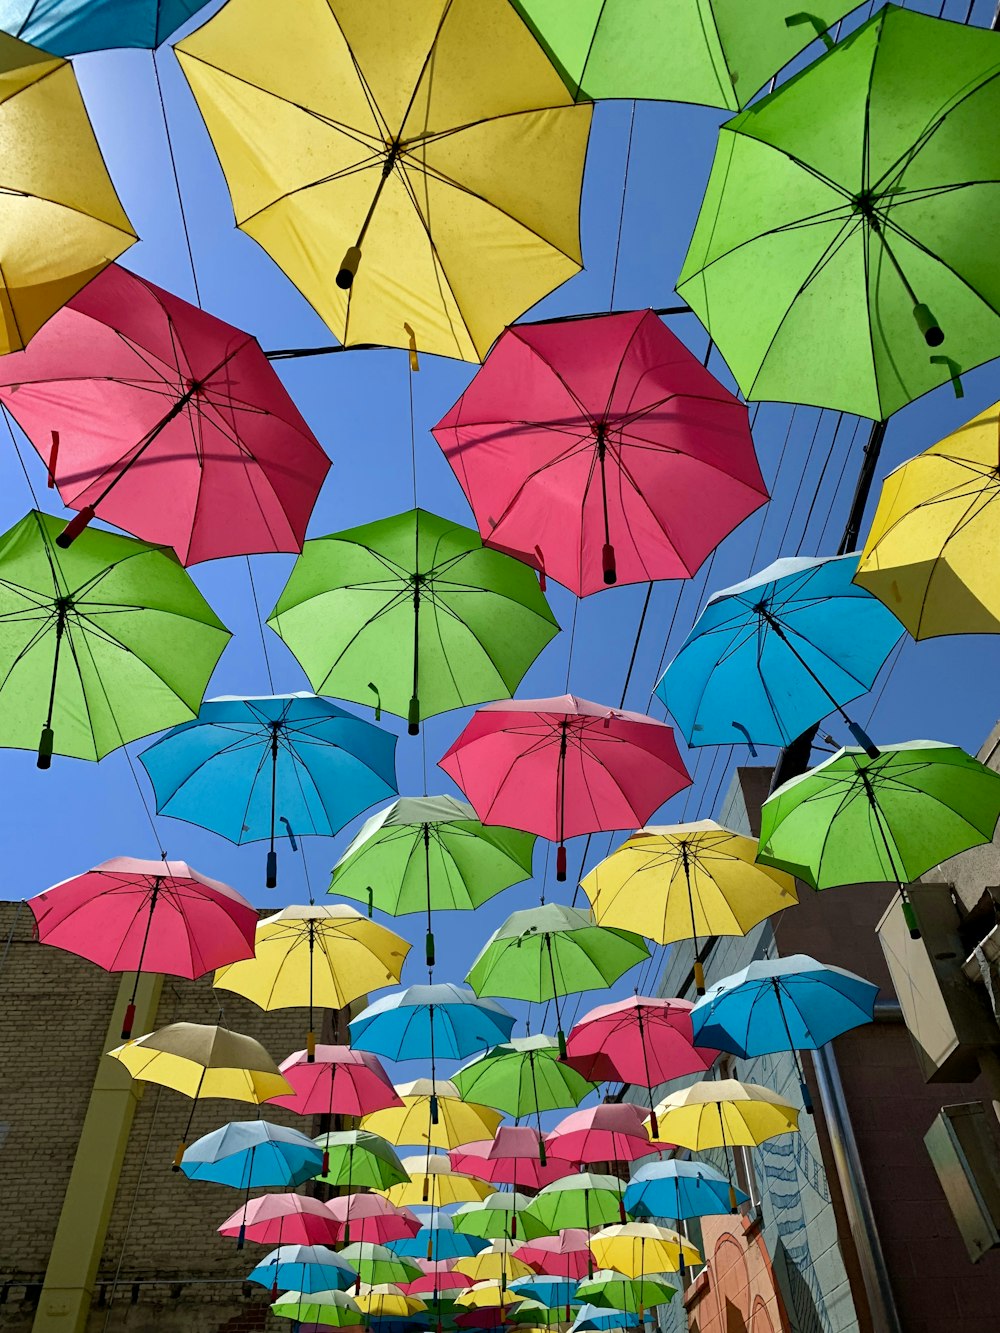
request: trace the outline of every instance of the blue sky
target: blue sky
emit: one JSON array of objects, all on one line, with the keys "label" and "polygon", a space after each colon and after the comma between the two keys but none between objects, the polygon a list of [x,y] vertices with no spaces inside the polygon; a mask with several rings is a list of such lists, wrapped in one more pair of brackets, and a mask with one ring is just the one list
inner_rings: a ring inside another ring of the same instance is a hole
[{"label": "blue sky", "polygon": [[[259,906],[306,900],[301,865],[286,851],[279,891],[263,889],[263,844],[237,848],[211,834],[167,819],[158,821],[155,839],[126,756],[114,753],[98,766],[57,758],[48,774],[36,770],[32,754],[0,750],[0,773],[5,797],[0,814],[6,869],[5,897],[21,899],[113,855],[154,856],[160,848],[237,887]],[[675,653],[708,593],[741,579],[781,555],[833,553],[840,537],[868,424],[846,418],[833,442],[836,414],[765,404],[756,418],[755,439],[772,503],[742,525],[694,580],[655,586],[625,700],[627,707],[664,716],[651,694],[661,666]],[[353,352],[280,364],[280,375],[335,463],[310,525],[313,536],[401,511],[412,504],[406,355],[387,352]],[[304,300],[254,242],[236,230],[222,174],[173,55],[166,47],[158,61],[202,304],[210,311],[254,333],[266,348],[330,343],[330,335]],[[642,102],[635,109],[615,295],[617,309],[675,305],[673,286],[694,223],[724,112]],[[79,58],[75,63],[97,134],[124,205],[142,240],[123,257],[125,265],[192,300],[195,294],[149,52],[113,52]],[[995,638],[906,641],[888,676],[855,712],[879,741],[937,738],[975,749],[996,719],[1000,645]],[[575,694],[618,706],[633,650],[645,586],[612,589],[580,602],[550,584],[550,600],[564,631],[545,650],[524,681],[522,695]],[[609,308],[631,103],[607,103],[596,109],[582,205],[585,270],[535,309],[534,317]],[[208,694],[258,694],[276,692],[308,688],[300,668],[268,629],[266,662],[244,560],[195,567],[193,576],[233,634]],[[418,501],[425,507],[471,524],[469,508],[429,431],[470,380],[475,367],[426,357],[414,382]],[[890,425],[879,475],[934,442],[1000,397],[1000,369],[996,363],[964,376],[965,398],[958,402],[947,387],[899,412]],[[509,912],[535,903],[548,865],[547,897],[568,900],[573,887],[554,885],[554,860],[538,842],[535,882],[510,890],[475,913],[438,917],[438,980],[461,980],[481,943]],[[424,742],[428,792],[454,790],[435,764],[469,716],[461,711],[431,720],[418,740],[402,734],[397,751],[400,793],[423,792]],[[656,823],[716,815],[734,763],[747,761],[745,749],[692,752],[693,787],[663,808]],[[32,503],[17,459],[7,447],[0,452],[0,529],[12,526]],[[358,827],[354,824],[334,840],[308,839],[305,852],[316,895],[325,893],[329,869]],[[287,557],[256,557],[252,569],[262,613],[269,612],[291,566]],[[406,979],[422,980],[422,919],[408,916],[395,924],[416,946]],[[693,314],[672,319],[670,327],[701,355],[707,338]],[[24,458],[44,508],[55,504],[36,455],[28,448]],[[621,835],[593,837],[587,864],[592,866]],[[655,981],[649,970],[625,977],[615,994]],[[989,24],[993,0],[976,0],[974,22]],[[947,0],[946,16],[964,19],[968,0]],[[580,863],[583,841],[570,848],[571,877]],[[582,1008],[608,1000],[606,992],[584,996]],[[142,766],[134,763],[139,786],[150,801]],[[710,368],[726,381],[726,368],[716,354]],[[936,3],[910,6],[937,14]]]}]

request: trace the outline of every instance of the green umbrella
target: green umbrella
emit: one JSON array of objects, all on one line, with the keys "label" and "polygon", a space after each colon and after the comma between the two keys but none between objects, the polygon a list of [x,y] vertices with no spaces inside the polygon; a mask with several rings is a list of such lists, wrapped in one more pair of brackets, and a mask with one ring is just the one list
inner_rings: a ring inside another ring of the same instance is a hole
[{"label": "green umbrella", "polygon": [[316,692],[375,706],[407,718],[410,735],[418,732],[421,719],[451,709],[511,696],[530,665],[559,629],[532,570],[512,557],[484,547],[476,531],[420,509],[307,542],[268,621],[297,657]]},{"label": "green umbrella", "polygon": [[338,1256],[358,1272],[358,1287],[362,1283],[369,1286],[387,1283],[396,1284],[413,1281],[421,1276],[422,1270],[412,1259],[397,1254],[385,1246],[370,1242],[358,1242],[345,1246]]},{"label": "green umbrella", "polygon": [[348,1193],[360,1189],[382,1190],[408,1181],[409,1177],[394,1148],[382,1136],[363,1130],[324,1133],[314,1140],[327,1156],[328,1169],[316,1178],[324,1183],[342,1189]]},{"label": "green umbrella", "polygon": [[556,1009],[559,1055],[565,1057],[565,1042],[557,997],[609,986],[632,967],[650,956],[647,946],[640,936],[624,929],[597,927],[590,912],[555,904],[514,912],[492,935],[475,960],[465,978],[479,996],[494,996],[538,1002],[553,1000]]},{"label": "green umbrella", "polygon": [[476,1057],[453,1075],[452,1079],[464,1099],[487,1104],[518,1118],[545,1111],[575,1107],[597,1086],[559,1060],[560,1049],[557,1039],[542,1035],[511,1039]]},{"label": "green umbrella", "polygon": [[100,529],[87,529],[68,550],[55,544],[65,520],[34,510],[0,538],[0,746],[38,750],[38,768],[49,768],[53,753],[94,760],[135,739],[194,717],[216,664],[230,636],[172,551]]},{"label": "green umbrella", "polygon": [[432,909],[473,910],[502,890],[531,876],[534,835],[502,827],[484,827],[469,804],[446,795],[400,798],[367,820],[333,870],[329,893],[367,903],[370,915],[374,905],[394,916],[427,910],[427,966],[434,967]]},{"label": "green umbrella", "polygon": [[[763,803],[758,861],[791,872],[818,890],[840,885],[871,882],[895,882],[902,888],[938,863],[969,848],[991,842],[1000,814],[1000,775],[956,747],[932,741],[917,741],[882,747],[878,758],[873,760],[857,747],[845,747],[811,770],[783,784]],[[918,938],[914,914],[904,895],[904,909],[911,934]]]},{"label": "green umbrella", "polygon": [[1000,46],[996,34],[887,5],[815,64],[723,126],[704,202],[677,288],[704,321],[746,398],[797,402],[835,408],[882,420],[915,398],[1000,352],[1000,251],[981,240],[993,232],[1000,170]]},{"label": "green umbrella", "polygon": [[363,1323],[364,1319],[358,1305],[343,1291],[329,1290],[312,1293],[293,1291],[282,1294],[279,1300],[273,1303],[270,1308],[276,1316],[294,1320],[298,1323],[334,1327],[357,1326]]},{"label": "green umbrella", "polygon": [[562,1306],[550,1307],[536,1300],[526,1299],[511,1308],[505,1316],[505,1322],[511,1324],[523,1324],[532,1327],[547,1328],[565,1324]]},{"label": "green umbrella", "polygon": [[602,1308],[611,1308],[641,1315],[646,1310],[670,1302],[677,1295],[678,1287],[667,1275],[655,1274],[632,1278],[610,1269],[601,1269],[578,1284],[576,1295],[579,1300]]},{"label": "green umbrella", "polygon": [[544,48],[576,100],[622,98],[680,101],[739,110],[767,81],[818,36],[857,5],[855,0],[811,0],[805,12],[797,11],[793,0],[665,0],[528,0],[512,1]]},{"label": "green umbrella", "polygon": [[534,1197],[525,1212],[535,1221],[541,1224],[548,1234],[555,1234],[569,1228],[583,1228],[590,1232],[591,1228],[622,1222],[626,1216],[623,1203],[625,1183],[616,1176],[589,1172],[584,1172],[565,1177],[546,1186]]},{"label": "green umbrella", "polygon": [[491,1193],[483,1201],[461,1205],[452,1216],[453,1227],[455,1231],[490,1241],[496,1239],[527,1241],[546,1234],[545,1228],[535,1219],[524,1212],[530,1201],[528,1197],[512,1191]]}]

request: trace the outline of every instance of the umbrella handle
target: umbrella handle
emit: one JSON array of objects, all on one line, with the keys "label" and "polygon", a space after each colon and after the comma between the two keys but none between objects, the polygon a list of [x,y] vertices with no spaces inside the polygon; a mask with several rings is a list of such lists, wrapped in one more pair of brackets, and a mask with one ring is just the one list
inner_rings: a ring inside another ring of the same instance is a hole
[{"label": "umbrella handle", "polygon": [[410,699],[408,707],[407,720],[407,731],[408,735],[414,736],[419,734],[420,726],[420,704],[418,696],[414,694]]},{"label": "umbrella handle", "polygon": [[928,346],[934,348],[938,347],[943,343],[945,335],[929,307],[924,303],[916,303],[913,308],[913,316],[919,330]]},{"label": "umbrella handle", "polygon": [[269,889],[277,888],[277,852],[272,849],[267,853],[265,887]]},{"label": "umbrella handle", "polygon": [[702,962],[696,958],[694,962],[693,970],[697,994],[700,996],[705,996],[705,981],[704,970]]},{"label": "umbrella handle", "polygon": [[122,1040],[129,1040],[131,1037],[136,1014],[136,1006],[134,1002],[128,1002],[122,1024],[121,1035]]},{"label": "umbrella handle", "polygon": [[433,932],[429,929],[426,933],[426,965],[431,970],[435,965],[435,941]]},{"label": "umbrella handle", "polygon": [[349,290],[352,286],[360,264],[362,253],[360,246],[354,245],[348,248],[345,254],[340,268],[335,279],[336,285],[342,290]]},{"label": "umbrella handle", "polygon": [[811,1116],[815,1113],[810,1093],[804,1079],[800,1079],[800,1089],[805,1113]]},{"label": "umbrella handle", "polygon": [[565,845],[561,843],[557,848],[556,869],[556,878],[558,882],[565,882],[567,878],[567,853]]},{"label": "umbrella handle", "polygon": [[51,726],[47,725],[42,728],[37,754],[36,765],[39,769],[46,770],[50,768],[54,745],[54,733]]},{"label": "umbrella handle", "polygon": [[244,1219],[240,1226],[237,1242],[237,1249],[238,1251],[243,1249],[245,1245],[246,1224]]},{"label": "umbrella handle", "polygon": [[95,517],[96,512],[94,506],[84,506],[55,538],[56,544],[60,549],[68,549]]},{"label": "umbrella handle", "polygon": [[315,1031],[311,1030],[307,1032],[307,1063],[315,1063],[316,1039]]},{"label": "umbrella handle", "polygon": [[52,446],[49,459],[47,473],[47,489],[56,489],[56,469],[59,451],[60,437],[59,431],[51,430]]},{"label": "umbrella handle", "polygon": [[614,585],[617,581],[616,564],[614,546],[609,542],[605,542],[602,549],[602,558],[603,580],[606,585]]},{"label": "umbrella handle", "polygon": [[921,933],[913,906],[905,892],[901,890],[903,917],[911,938],[916,940],[921,938]]},{"label": "umbrella handle", "polygon": [[181,1168],[181,1162],[186,1150],[187,1144],[182,1140],[179,1145],[174,1157],[171,1168],[172,1172],[179,1172]]},{"label": "umbrella handle", "polygon": [[862,727],[848,718],[847,723],[848,729],[854,739],[865,752],[869,759],[874,760],[880,758],[881,752]]},{"label": "umbrella handle", "polygon": [[328,1149],[324,1149],[322,1163],[321,1175],[325,1176],[329,1174],[330,1166],[330,1155]]}]

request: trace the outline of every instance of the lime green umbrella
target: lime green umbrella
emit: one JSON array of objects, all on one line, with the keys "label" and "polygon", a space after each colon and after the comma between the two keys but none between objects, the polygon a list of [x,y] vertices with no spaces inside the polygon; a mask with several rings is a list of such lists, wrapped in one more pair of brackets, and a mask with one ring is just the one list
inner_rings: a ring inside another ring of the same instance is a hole
[{"label": "lime green umbrella", "polygon": [[526,1211],[533,1220],[541,1224],[551,1235],[570,1228],[582,1228],[589,1231],[593,1228],[620,1222],[626,1217],[623,1202],[625,1183],[613,1175],[588,1172],[583,1172],[565,1177],[546,1186],[533,1198]]},{"label": "lime green umbrella", "polygon": [[855,0],[813,0],[800,12],[791,0],[618,0],[512,0],[537,37],[576,100],[626,98],[689,102],[737,110],[744,105],[768,80],[816,38],[857,5]]},{"label": "lime green umbrella", "polygon": [[382,1190],[408,1181],[409,1176],[392,1145],[380,1135],[363,1130],[350,1130],[322,1134],[314,1141],[324,1152],[325,1171],[316,1178],[324,1183],[344,1190],[347,1194],[360,1189]]},{"label": "lime green umbrella", "polygon": [[530,1201],[527,1196],[511,1191],[497,1191],[479,1202],[469,1203],[457,1208],[452,1216],[453,1227],[455,1231],[489,1241],[498,1239],[527,1241],[538,1238],[546,1233],[545,1229],[536,1219],[524,1213]]},{"label": "lime green umbrella", "polygon": [[562,1306],[550,1307],[536,1300],[528,1299],[520,1302],[505,1314],[505,1323],[542,1328],[567,1327]]},{"label": "lime green umbrella", "polygon": [[555,1002],[559,1056],[565,1056],[565,1039],[559,1011],[558,997],[609,986],[632,967],[649,957],[648,947],[639,935],[626,930],[596,926],[591,913],[553,903],[513,913],[493,934],[474,961],[466,979],[479,996],[495,996],[537,1002]]},{"label": "lime green umbrella", "polygon": [[293,1291],[284,1293],[270,1308],[276,1316],[291,1319],[299,1323],[332,1327],[360,1326],[364,1319],[359,1307],[344,1291],[331,1290],[312,1293]]},{"label": "lime green umbrella", "polygon": [[387,1283],[398,1284],[412,1281],[421,1277],[422,1269],[413,1259],[399,1255],[387,1247],[371,1242],[356,1242],[346,1246],[338,1252],[339,1256],[358,1273],[358,1285],[372,1286]]},{"label": "lime green umbrella", "polygon": [[576,1107],[597,1086],[559,1060],[559,1040],[543,1035],[523,1038],[513,1038],[476,1057],[453,1075],[452,1079],[463,1098],[495,1107],[517,1118],[546,1111]]},{"label": "lime green umbrella", "polygon": [[65,551],[56,544],[66,520],[34,510],[0,538],[0,746],[38,750],[38,768],[49,768],[53,753],[95,761],[130,741],[195,717],[217,661],[230,637],[172,551],[108,531],[89,528]]},{"label": "lime green umbrella", "polygon": [[435,964],[432,909],[473,910],[503,889],[531,877],[534,835],[507,828],[483,826],[470,804],[444,795],[400,798],[367,820],[333,870],[329,892],[365,903],[395,916],[427,910],[427,965],[431,969]]},{"label": "lime green umbrella", "polygon": [[887,5],[816,63],[723,126],[706,196],[677,288],[707,326],[746,398],[786,401],[840,409],[881,420],[932,388],[1000,353],[1000,253],[981,239],[993,234],[1000,170],[1000,43],[994,33]]},{"label": "lime green umbrella", "polygon": [[532,570],[512,557],[484,547],[476,531],[420,509],[414,510],[307,542],[268,621],[297,657],[316,692],[377,707],[407,718],[409,734],[418,733],[421,719],[452,709],[511,696],[532,662],[559,629]]},{"label": "lime green umbrella", "polygon": [[[780,786],[763,804],[758,861],[791,872],[818,890],[840,885],[871,882],[894,882],[903,887],[940,862],[964,850],[990,842],[1000,817],[1000,775],[956,747],[931,740],[883,746],[876,760],[857,747],[845,747],[814,768]],[[904,911],[912,935],[919,937],[913,912],[904,894]]]},{"label": "lime green umbrella", "polygon": [[578,1284],[576,1294],[579,1301],[600,1307],[621,1310],[641,1316],[645,1310],[670,1302],[677,1295],[678,1287],[666,1274],[654,1274],[631,1278],[612,1269],[601,1269]]}]

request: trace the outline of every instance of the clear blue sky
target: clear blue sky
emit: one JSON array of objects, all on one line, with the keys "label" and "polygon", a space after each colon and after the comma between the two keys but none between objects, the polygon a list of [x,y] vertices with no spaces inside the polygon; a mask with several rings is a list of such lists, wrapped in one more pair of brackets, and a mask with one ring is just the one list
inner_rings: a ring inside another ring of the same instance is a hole
[{"label": "clear blue sky", "polygon": [[[154,840],[128,764],[120,751],[96,766],[57,757],[48,773],[37,772],[32,753],[0,750],[0,833],[5,851],[5,897],[21,899],[113,855],[155,856],[159,847],[230,883],[261,906],[306,900],[301,865],[284,851],[281,888],[270,894],[263,888],[263,843],[240,848],[185,824],[160,819]],[[756,443],[773,502],[727,540],[705,571],[686,583],[662,583],[654,589],[626,700],[627,707],[664,715],[650,695],[661,665],[675,653],[709,592],[743,578],[781,555],[833,553],[840,537],[868,424],[846,419],[830,452],[836,414],[766,404],[757,416]],[[309,528],[315,536],[409,508],[412,499],[405,353],[355,352],[282,364],[279,373],[335,463]],[[254,333],[265,348],[330,343],[329,334],[304,300],[255,243],[236,230],[221,171],[170,49],[157,57],[203,304],[208,310]],[[723,113],[692,107],[640,102],[635,115],[615,301],[618,309],[675,305],[674,285],[698,209]],[[116,52],[78,58],[78,74],[106,160],[141,242],[124,256],[125,265],[193,300],[194,291],[149,52]],[[975,750],[997,717],[1000,643],[992,638],[906,642],[886,684],[857,709],[878,741],[933,737]],[[579,603],[574,632],[574,599],[550,584],[550,599],[564,630],[543,653],[522,684],[525,696],[573,693],[618,706],[646,587],[611,589]],[[582,208],[585,270],[536,309],[535,316],[608,309],[631,103],[607,103],[596,109]],[[226,561],[194,568],[194,577],[233,634],[208,695],[271,692],[244,561]],[[425,357],[414,383],[419,504],[471,524],[469,507],[428,430],[470,381],[472,366]],[[1000,369],[996,363],[966,376],[963,402],[945,387],[898,414],[888,430],[880,476],[1000,398]],[[479,946],[510,911],[536,903],[547,856],[543,842],[536,847],[536,881],[505,893],[476,913],[439,916],[437,980],[461,980]],[[690,754],[696,784],[662,809],[658,823],[717,814],[733,764],[746,761],[746,751],[723,748]],[[459,711],[432,720],[425,729],[428,792],[454,790],[435,764],[468,717]],[[24,514],[31,498],[10,447],[0,450],[0,526],[4,531]],[[309,839],[305,850],[317,897],[325,892],[329,869],[356,830],[354,825],[334,840]],[[291,567],[289,557],[256,557],[252,565],[263,614],[269,611]],[[264,629],[275,692],[309,688],[298,666],[274,635]],[[400,793],[424,791],[422,741],[402,735],[397,749]],[[406,978],[422,981],[422,919],[410,916],[395,924],[416,945]],[[701,355],[707,338],[693,315],[674,318],[672,329]],[[55,503],[36,455],[23,454],[45,507]],[[588,866],[606,854],[613,839],[603,834],[592,839]],[[989,24],[993,0],[976,0],[974,21]],[[551,863],[547,894],[567,901],[573,886],[556,886]],[[964,19],[968,0],[947,0],[946,16]],[[584,842],[570,848],[571,878],[579,864]],[[641,974],[633,972],[615,990],[627,995]],[[583,1008],[609,999],[602,993],[584,997]],[[716,354],[710,366],[723,379],[728,373]],[[910,6],[937,14],[939,0]],[[400,1068],[401,1078],[424,1072],[412,1065]],[[331,280],[340,255],[330,256]]]}]

